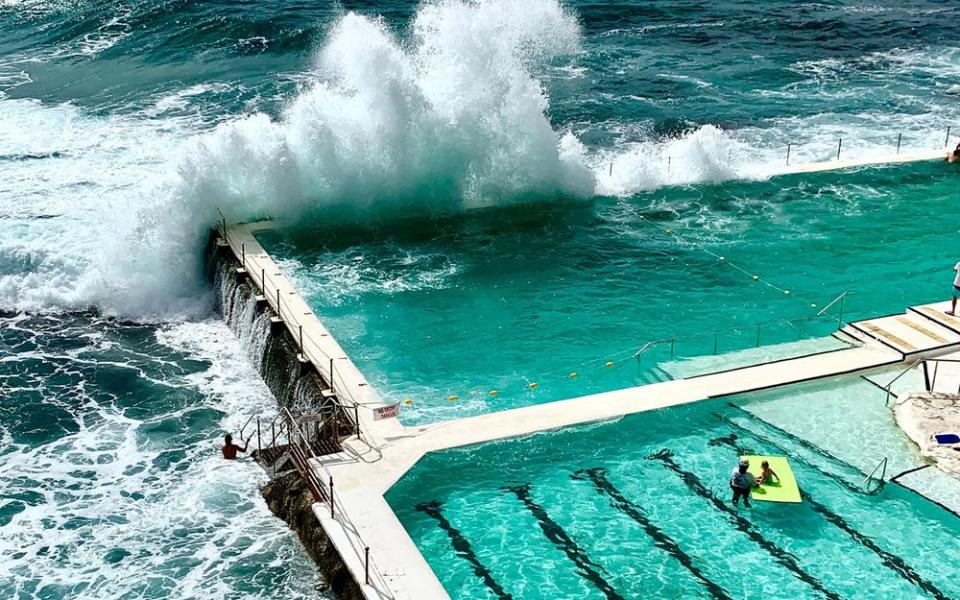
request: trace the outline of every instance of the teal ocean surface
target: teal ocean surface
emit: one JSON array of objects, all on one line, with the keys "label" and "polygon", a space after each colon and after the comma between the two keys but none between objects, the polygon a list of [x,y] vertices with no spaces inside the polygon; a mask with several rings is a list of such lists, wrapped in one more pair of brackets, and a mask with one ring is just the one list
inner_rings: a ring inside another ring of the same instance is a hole
[{"label": "teal ocean surface", "polygon": [[[212,294],[202,270],[204,240],[220,209],[231,221],[270,216],[290,225],[267,239],[367,374],[391,398],[412,400],[403,419],[424,422],[635,384],[649,375],[628,356],[647,340],[809,315],[846,289],[848,316],[898,311],[906,304],[941,299],[949,289],[959,212],[952,200],[956,173],[940,163],[768,179],[787,161],[823,160],[841,151],[850,158],[945,146],[948,127],[960,125],[960,7],[939,2],[602,2],[510,1],[364,2],[94,1],[8,0],[0,4],[0,562],[0,596],[18,598],[314,598],[320,580],[285,525],[271,517],[256,491],[263,476],[251,462],[224,466],[216,457],[220,436],[272,402],[231,331],[212,313]],[[785,341],[797,332],[765,328],[760,341]],[[732,350],[750,342],[724,337]]]}]

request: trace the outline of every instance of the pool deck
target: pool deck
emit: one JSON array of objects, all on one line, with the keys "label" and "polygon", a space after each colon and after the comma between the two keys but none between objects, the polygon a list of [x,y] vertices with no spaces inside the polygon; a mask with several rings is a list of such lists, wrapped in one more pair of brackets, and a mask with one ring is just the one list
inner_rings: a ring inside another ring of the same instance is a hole
[{"label": "pool deck", "polygon": [[[316,516],[368,599],[442,600],[450,597],[384,498],[384,493],[426,453],[450,448],[523,436],[559,428],[619,418],[626,415],[850,373],[863,372],[960,350],[960,320],[944,315],[944,304],[913,307],[903,313],[847,324],[841,333],[859,342],[846,348],[703,375],[415,427],[403,426],[396,418],[376,419],[376,409],[387,406],[257,240],[255,233],[272,227],[270,221],[227,226],[227,243],[253,283],[296,341],[301,340],[301,358],[329,380],[342,400],[357,405],[361,435],[344,441],[344,452],[319,458],[313,466],[322,480],[333,477],[339,513],[331,519],[326,502],[314,505]],[[799,165],[777,173],[805,173],[887,163],[942,159],[944,150],[875,159]],[[364,585],[364,549],[368,546],[375,576]]]}]

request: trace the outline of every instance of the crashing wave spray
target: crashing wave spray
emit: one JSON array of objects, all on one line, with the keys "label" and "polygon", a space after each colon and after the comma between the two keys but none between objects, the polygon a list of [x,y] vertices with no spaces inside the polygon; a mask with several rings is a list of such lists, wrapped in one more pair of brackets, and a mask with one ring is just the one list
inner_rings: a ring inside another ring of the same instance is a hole
[{"label": "crashing wave spray", "polygon": [[[589,197],[595,190],[594,176],[584,162],[582,147],[572,134],[554,131],[546,114],[548,99],[533,71],[550,60],[579,51],[578,21],[554,0],[533,0],[519,5],[507,0],[447,0],[424,5],[417,11],[406,46],[397,41],[382,21],[348,13],[338,20],[318,55],[315,83],[291,102],[278,121],[260,113],[228,124],[190,144],[178,167],[178,179],[156,194],[165,200],[142,210],[126,243],[138,246],[130,260],[164,260],[162,268],[148,270],[121,260],[109,281],[124,281],[122,290],[101,279],[90,290],[111,290],[97,303],[109,306],[112,297],[125,299],[115,310],[139,315],[167,311],[154,299],[170,297],[170,289],[193,295],[199,291],[199,253],[203,236],[221,208],[233,221],[267,214],[282,219],[300,218],[318,209],[350,219],[456,211],[538,198]],[[184,277],[195,274],[193,289],[183,289]]]}]

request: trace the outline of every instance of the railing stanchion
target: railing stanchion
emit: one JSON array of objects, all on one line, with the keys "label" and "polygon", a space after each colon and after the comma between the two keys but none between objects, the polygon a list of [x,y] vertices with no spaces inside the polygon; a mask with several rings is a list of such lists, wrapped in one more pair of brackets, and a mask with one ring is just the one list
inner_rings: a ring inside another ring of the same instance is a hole
[{"label": "railing stanchion", "polygon": [[357,440],[361,439],[361,432],[358,409],[359,404],[354,404],[355,420],[356,427],[357,431]]},{"label": "railing stanchion", "polygon": [[370,584],[369,573],[369,547],[365,547],[365,584],[368,585]]},{"label": "railing stanchion", "polygon": [[333,478],[331,475],[329,478],[329,498],[328,498],[330,506],[330,514],[332,520],[334,517],[334,483]]},{"label": "railing stanchion", "polygon": [[790,156],[792,143],[788,143],[787,147],[786,158],[786,165],[789,166],[790,162]]},{"label": "railing stanchion", "polygon": [[282,312],[280,302],[281,302],[280,297],[280,291],[279,286],[276,291],[277,315],[282,319]]},{"label": "railing stanchion", "polygon": [[670,340],[670,356],[671,360],[674,358],[675,354],[675,338],[674,338]]},{"label": "railing stanchion", "polygon": [[271,422],[271,446],[275,446],[276,444],[276,420],[274,419],[275,420]]},{"label": "railing stanchion", "polygon": [[257,418],[257,440],[258,444],[257,445],[258,449],[262,449],[261,434],[261,421],[259,415]]},{"label": "railing stanchion", "polygon": [[246,269],[245,256],[245,242],[241,242],[241,258],[242,266],[245,270]]},{"label": "railing stanchion", "polygon": [[266,293],[265,269],[265,268],[261,268],[261,289],[264,294]]},{"label": "railing stanchion", "polygon": [[304,357],[305,359],[303,340],[303,326],[301,323],[299,326],[299,340],[300,352]]},{"label": "railing stanchion", "polygon": [[759,324],[757,325],[756,338],[756,343],[755,347],[759,347],[760,346],[761,334],[761,325]]},{"label": "railing stanchion", "polygon": [[897,147],[896,154],[899,155],[901,146],[902,135],[902,131],[901,133],[898,133]]},{"label": "railing stanchion", "polygon": [[951,130],[951,126],[948,126],[946,132],[945,147],[949,147],[949,142]]},{"label": "railing stanchion", "polygon": [[334,361],[332,357],[329,360],[329,379],[330,379],[329,383],[331,392],[333,392],[335,388],[334,379]]},{"label": "railing stanchion", "polygon": [[838,142],[838,147],[837,151],[836,160],[840,159],[841,150],[842,146],[842,137],[841,137]]},{"label": "railing stanchion", "polygon": [[672,157],[668,156],[668,160],[667,171],[668,175],[670,174],[671,170]]},{"label": "railing stanchion", "polygon": [[719,332],[715,332],[714,337],[713,354],[716,355],[718,351],[718,344]]}]

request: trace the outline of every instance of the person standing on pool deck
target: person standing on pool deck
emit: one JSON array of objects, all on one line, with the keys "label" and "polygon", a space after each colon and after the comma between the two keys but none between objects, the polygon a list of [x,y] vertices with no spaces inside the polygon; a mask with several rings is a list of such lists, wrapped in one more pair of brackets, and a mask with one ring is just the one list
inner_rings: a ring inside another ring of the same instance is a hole
[{"label": "person standing on pool deck", "polygon": [[958,296],[960,296],[960,262],[957,262],[953,269],[956,273],[953,285],[951,308],[951,310],[945,313],[952,316],[956,314],[956,308]]},{"label": "person standing on pool deck", "polygon": [[741,497],[743,498],[744,506],[748,508],[750,507],[749,497],[750,489],[757,484],[753,475],[747,471],[750,463],[746,460],[741,460],[738,467],[733,470],[730,479],[730,486],[733,492],[733,505],[737,506]]}]

